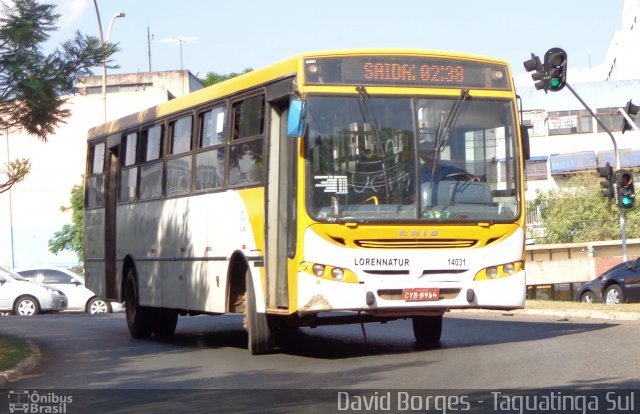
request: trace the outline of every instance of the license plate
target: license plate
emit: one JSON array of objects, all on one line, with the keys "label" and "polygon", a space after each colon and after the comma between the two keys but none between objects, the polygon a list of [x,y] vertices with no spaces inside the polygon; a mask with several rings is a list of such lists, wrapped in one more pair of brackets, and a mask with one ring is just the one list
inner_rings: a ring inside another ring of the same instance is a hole
[{"label": "license plate", "polygon": [[403,300],[408,301],[434,301],[439,299],[439,288],[406,288],[408,289],[403,289],[402,294]]}]

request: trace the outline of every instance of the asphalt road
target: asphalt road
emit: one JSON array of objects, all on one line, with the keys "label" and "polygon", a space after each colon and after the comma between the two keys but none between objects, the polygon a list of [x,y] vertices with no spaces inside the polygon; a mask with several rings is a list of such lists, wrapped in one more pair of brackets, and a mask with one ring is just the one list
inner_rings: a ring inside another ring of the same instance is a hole
[{"label": "asphalt road", "polygon": [[[524,389],[617,390],[640,389],[640,322],[581,319],[505,314],[465,314],[446,314],[441,346],[431,349],[416,349],[410,322],[402,320],[383,324],[365,324],[366,341],[360,325],[350,325],[301,329],[288,334],[279,353],[262,356],[250,356],[245,348],[246,336],[241,325],[241,317],[234,315],[186,317],[180,318],[175,337],[169,340],[137,340],[130,337],[122,314],[92,316],[83,314],[42,315],[30,318],[0,317],[0,332],[30,338],[40,349],[43,355],[39,365],[20,379],[4,386],[6,390],[21,389],[56,390],[88,390],[85,396],[97,404],[96,396],[121,390],[137,390],[147,404],[156,403],[159,396],[172,395],[180,390],[189,390],[190,401],[216,398],[237,407],[255,398],[265,398],[279,404],[297,390],[296,397],[304,400],[316,389],[330,390],[326,404],[335,408],[336,391],[381,390],[493,390]],[[198,390],[216,390],[200,399]],[[221,393],[221,389],[242,390],[243,398],[237,395],[238,391]],[[281,390],[264,394],[263,389]],[[109,402],[118,402],[110,393]],[[142,390],[156,390],[150,395]]]}]

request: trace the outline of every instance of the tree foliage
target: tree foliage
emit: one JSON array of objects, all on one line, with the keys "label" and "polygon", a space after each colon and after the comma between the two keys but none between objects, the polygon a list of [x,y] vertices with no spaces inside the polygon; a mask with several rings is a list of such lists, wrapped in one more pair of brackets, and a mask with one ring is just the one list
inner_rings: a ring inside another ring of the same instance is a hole
[{"label": "tree foliage", "polygon": [[71,191],[70,203],[70,207],[61,207],[61,211],[72,210],[72,223],[64,225],[61,230],[55,233],[53,238],[48,241],[49,251],[55,254],[64,250],[72,251],[76,253],[80,261],[84,261],[83,254],[83,219],[84,191],[82,185],[74,185]]},{"label": "tree foliage", "polygon": [[22,181],[30,171],[31,167],[31,163],[29,159],[23,158],[8,162],[8,164],[5,164],[5,169],[0,169],[0,176],[6,177],[6,181],[2,182],[0,180],[0,194],[8,190],[13,185],[18,182]]},{"label": "tree foliage", "polygon": [[238,73],[234,72],[227,74],[220,74],[213,72],[208,72],[204,78],[200,80],[205,87],[227,80],[252,71],[253,69],[249,68],[245,68],[242,72]]},{"label": "tree foliage", "polygon": [[[531,208],[538,208],[545,230],[544,235],[536,242],[543,243],[565,243],[610,240],[619,240],[621,236],[619,214],[619,209],[614,203],[610,202],[601,195],[599,181],[591,174],[583,174],[570,179],[566,187],[554,189],[544,192],[539,190]],[[632,238],[640,237],[640,211],[636,208],[625,210],[627,237]]]},{"label": "tree foliage", "polygon": [[[99,66],[117,51],[117,46],[109,44],[102,45],[96,37],[87,36],[77,32],[74,38],[65,42],[48,55],[43,52],[43,45],[49,38],[49,32],[56,30],[56,23],[60,16],[54,12],[55,5],[41,4],[35,0],[14,0],[10,6],[1,1],[0,26],[0,130],[7,131],[22,130],[46,142],[48,136],[70,115],[70,111],[62,107],[66,100],[65,95],[73,94],[78,76],[91,75],[90,68]],[[7,180],[0,180],[0,188],[4,191],[25,177],[24,163],[18,160],[0,172],[7,176]],[[18,175],[6,175],[13,171],[19,171]]]}]

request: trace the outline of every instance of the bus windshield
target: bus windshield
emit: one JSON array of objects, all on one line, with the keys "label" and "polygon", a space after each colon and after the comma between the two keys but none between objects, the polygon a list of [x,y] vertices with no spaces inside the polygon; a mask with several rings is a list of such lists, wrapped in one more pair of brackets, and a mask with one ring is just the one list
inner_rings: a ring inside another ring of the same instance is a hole
[{"label": "bus windshield", "polygon": [[454,97],[391,97],[369,96],[361,86],[358,96],[309,96],[307,103],[308,107],[305,149],[309,168],[307,203],[310,214],[321,222],[381,222],[415,220],[455,222],[512,222],[520,213],[517,187],[519,182],[516,127],[512,101],[470,97],[466,91]]}]

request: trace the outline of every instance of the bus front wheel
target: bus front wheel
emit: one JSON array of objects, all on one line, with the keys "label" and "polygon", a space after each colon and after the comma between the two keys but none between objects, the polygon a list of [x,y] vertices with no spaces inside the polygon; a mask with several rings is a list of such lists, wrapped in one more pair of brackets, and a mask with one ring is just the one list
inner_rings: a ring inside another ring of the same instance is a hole
[{"label": "bus front wheel", "polygon": [[442,332],[443,315],[438,316],[416,316],[412,317],[414,335],[417,343],[420,345],[434,344],[440,341]]},{"label": "bus front wheel", "polygon": [[152,321],[152,313],[149,308],[139,306],[139,296],[137,292],[137,288],[133,269],[130,269],[128,273],[125,288],[125,312],[128,329],[132,337],[137,338],[147,338],[151,336],[153,326]]},{"label": "bus front wheel", "polygon": [[256,298],[250,271],[247,270],[246,275],[245,314],[245,320],[248,337],[248,349],[252,355],[256,355],[272,353],[275,349],[275,335],[273,322],[266,313],[259,313],[256,309]]}]

